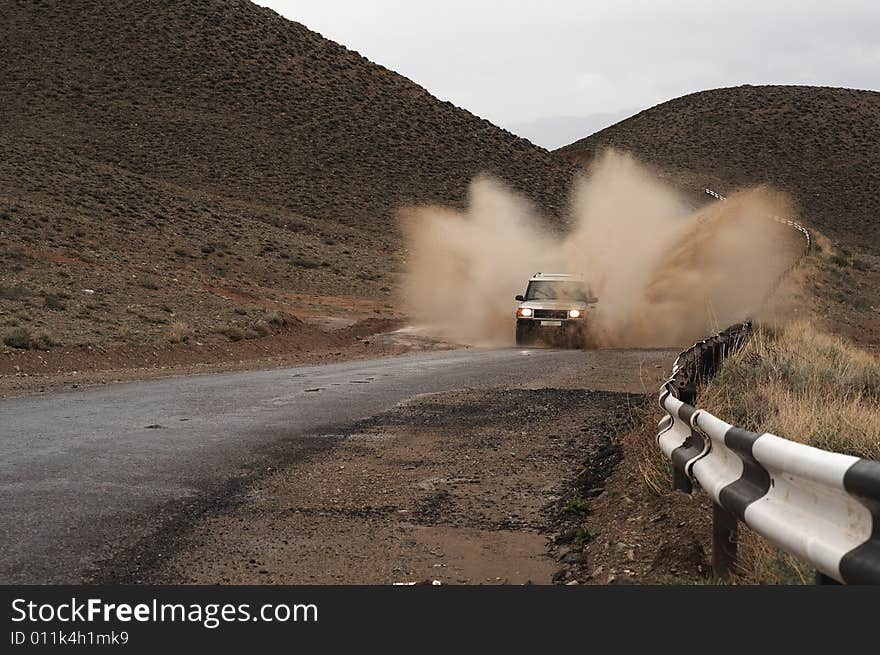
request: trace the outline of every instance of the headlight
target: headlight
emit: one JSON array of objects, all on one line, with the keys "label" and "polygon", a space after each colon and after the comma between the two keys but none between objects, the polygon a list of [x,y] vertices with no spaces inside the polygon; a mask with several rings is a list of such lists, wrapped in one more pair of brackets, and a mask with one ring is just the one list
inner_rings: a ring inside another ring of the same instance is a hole
[{"label": "headlight", "polygon": [[571,318],[578,318],[582,316],[582,311],[578,309],[573,309],[569,310],[568,315]]},{"label": "headlight", "polygon": [[518,308],[517,311],[517,316],[522,317],[530,317],[533,315],[533,311],[531,308],[525,307],[527,308]]}]

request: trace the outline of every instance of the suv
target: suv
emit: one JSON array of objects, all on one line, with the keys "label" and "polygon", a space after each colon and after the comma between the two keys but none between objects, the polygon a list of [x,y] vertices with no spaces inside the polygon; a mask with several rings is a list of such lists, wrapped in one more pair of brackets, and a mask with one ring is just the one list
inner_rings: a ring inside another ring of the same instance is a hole
[{"label": "suv", "polygon": [[568,345],[585,345],[587,338],[586,328],[589,320],[588,314],[594,312],[597,301],[582,276],[557,273],[536,273],[529,281],[524,295],[518,295],[514,298],[520,303],[516,310],[516,345],[531,345],[538,341],[549,343],[561,341]]}]

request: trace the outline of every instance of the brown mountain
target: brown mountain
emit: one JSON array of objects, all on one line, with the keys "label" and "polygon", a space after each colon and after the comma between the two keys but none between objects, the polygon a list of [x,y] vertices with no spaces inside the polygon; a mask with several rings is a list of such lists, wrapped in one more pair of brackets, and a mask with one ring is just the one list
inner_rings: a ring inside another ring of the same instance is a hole
[{"label": "brown mountain", "polygon": [[683,188],[698,189],[709,184],[724,193],[745,185],[768,183],[789,192],[798,200],[805,220],[838,242],[851,246],[867,246],[880,255],[880,129],[880,93],[834,88],[795,86],[743,86],[699,92],[662,103],[608,128],[555,151],[574,163],[588,164],[596,153],[608,146],[628,150],[666,172]]},{"label": "brown mountain", "polygon": [[[468,181],[480,172],[495,175],[555,215],[560,213],[575,166],[467,112],[431,96],[424,88],[305,28],[244,0],[76,0],[65,3],[9,0],[0,4],[0,314],[0,336],[19,330],[47,332],[44,342],[96,344],[164,340],[175,323],[174,340],[182,332],[205,338],[224,333],[254,335],[251,324],[260,311],[279,310],[302,315],[340,309],[359,315],[384,312],[399,254],[393,213],[400,206],[423,202],[462,203]],[[372,306],[350,298],[378,298]]]}]

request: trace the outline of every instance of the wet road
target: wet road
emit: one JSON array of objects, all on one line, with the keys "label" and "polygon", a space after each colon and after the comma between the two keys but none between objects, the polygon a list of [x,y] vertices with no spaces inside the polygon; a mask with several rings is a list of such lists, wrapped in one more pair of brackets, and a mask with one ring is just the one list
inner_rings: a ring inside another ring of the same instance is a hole
[{"label": "wet road", "polygon": [[605,355],[596,352],[510,349],[421,353],[383,359],[263,371],[181,377],[0,400],[0,583],[51,583],[78,582],[102,560],[150,535],[162,519],[160,510],[171,502],[198,497],[253,469],[261,450],[288,439],[320,438],[338,426],[377,414],[414,395],[470,387],[527,384],[566,369],[575,370],[595,364]]}]

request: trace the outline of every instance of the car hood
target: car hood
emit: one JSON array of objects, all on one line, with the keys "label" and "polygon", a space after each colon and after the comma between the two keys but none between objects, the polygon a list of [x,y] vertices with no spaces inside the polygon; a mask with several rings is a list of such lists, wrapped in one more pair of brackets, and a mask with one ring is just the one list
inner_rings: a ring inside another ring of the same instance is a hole
[{"label": "car hood", "polygon": [[522,308],[558,310],[577,309],[585,310],[592,306],[595,306],[595,303],[589,303],[581,301],[567,301],[545,300],[535,300],[520,303],[518,307]]}]

